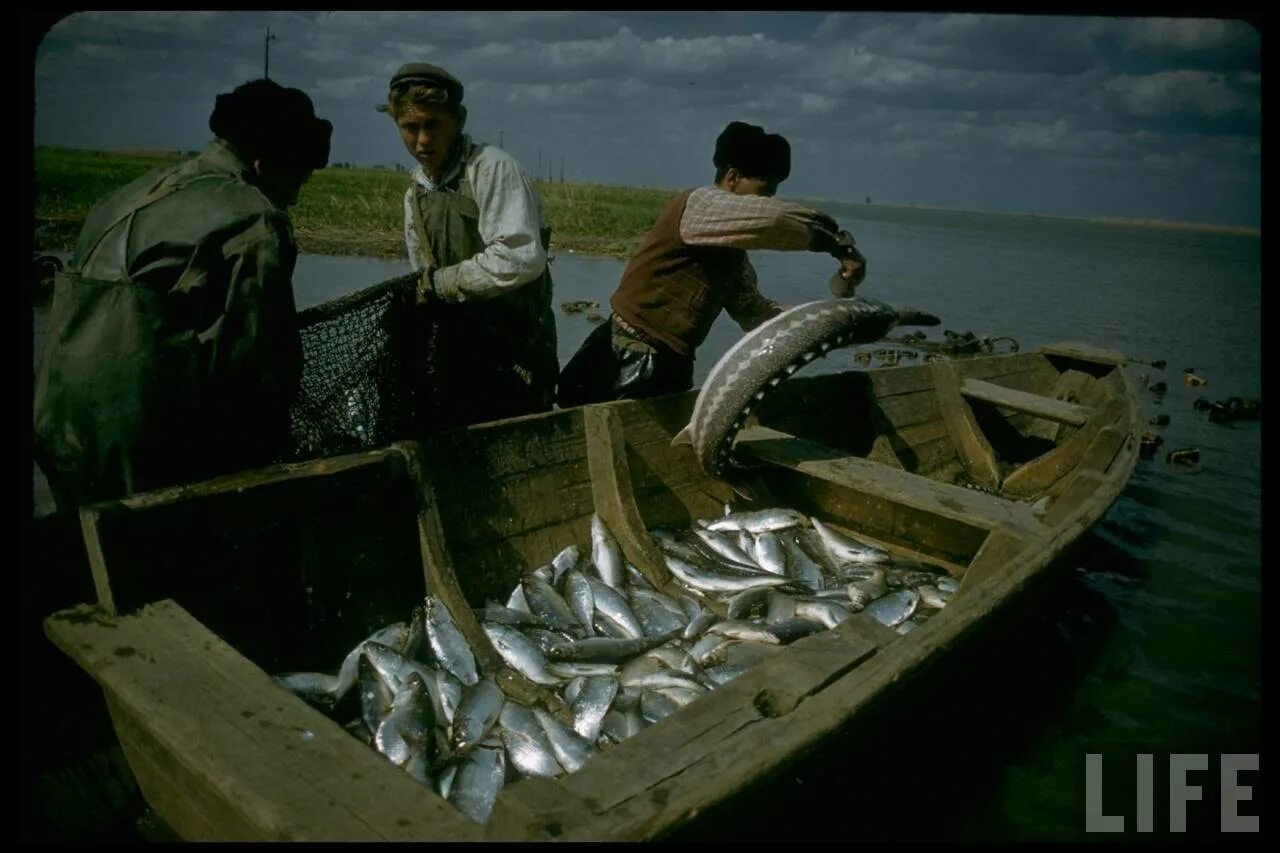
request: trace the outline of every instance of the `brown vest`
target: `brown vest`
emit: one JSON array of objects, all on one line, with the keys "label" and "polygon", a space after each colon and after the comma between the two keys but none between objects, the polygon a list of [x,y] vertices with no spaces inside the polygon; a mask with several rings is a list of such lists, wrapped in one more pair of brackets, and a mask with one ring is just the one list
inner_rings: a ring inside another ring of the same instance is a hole
[{"label": "brown vest", "polygon": [[625,323],[649,338],[681,355],[692,357],[697,347],[703,342],[723,307],[732,288],[737,286],[745,255],[743,250],[735,248],[685,245],[680,238],[679,227],[691,190],[686,190],[666,204],[641,247],[632,258],[611,301],[612,309]]}]

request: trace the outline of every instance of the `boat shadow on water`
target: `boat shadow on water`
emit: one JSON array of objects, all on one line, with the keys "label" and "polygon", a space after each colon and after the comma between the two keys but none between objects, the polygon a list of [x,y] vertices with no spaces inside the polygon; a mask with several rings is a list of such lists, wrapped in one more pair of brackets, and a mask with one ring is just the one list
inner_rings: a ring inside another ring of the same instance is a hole
[{"label": "boat shadow on water", "polygon": [[[1013,841],[1003,817],[985,810],[981,804],[1001,802],[1005,765],[1022,760],[1047,729],[1065,723],[1075,693],[1112,638],[1119,623],[1114,605],[1086,580],[1095,570],[1133,578],[1137,570],[1135,558],[1098,536],[1086,533],[1039,583],[1029,589],[1020,605],[992,613],[990,629],[962,642],[944,663],[854,718],[822,745],[761,780],[725,805],[706,810],[666,839],[679,841],[812,839]],[[1075,789],[1075,780],[1063,780],[1064,788]]]}]

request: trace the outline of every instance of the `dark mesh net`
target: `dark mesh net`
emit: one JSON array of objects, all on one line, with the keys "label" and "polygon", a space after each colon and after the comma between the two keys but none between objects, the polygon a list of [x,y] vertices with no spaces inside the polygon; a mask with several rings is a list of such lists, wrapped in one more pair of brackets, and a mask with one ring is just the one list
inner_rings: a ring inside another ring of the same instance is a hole
[{"label": "dark mesh net", "polygon": [[414,312],[410,299],[416,274],[408,274],[299,312],[303,357],[302,383],[291,413],[292,447],[290,461],[360,450],[407,438],[411,431],[415,380],[410,367],[420,363],[414,352],[422,347],[421,334],[408,334]]}]

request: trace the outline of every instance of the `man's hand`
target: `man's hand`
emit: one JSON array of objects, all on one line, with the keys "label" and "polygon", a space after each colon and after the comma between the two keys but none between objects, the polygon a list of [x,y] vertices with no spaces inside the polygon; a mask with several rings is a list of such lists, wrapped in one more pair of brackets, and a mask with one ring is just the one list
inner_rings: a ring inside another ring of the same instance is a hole
[{"label": "man's hand", "polygon": [[424,306],[440,300],[433,289],[432,274],[434,270],[427,266],[420,271],[415,287],[415,303],[420,306]]},{"label": "man's hand", "polygon": [[857,286],[864,280],[866,273],[866,260],[854,245],[852,236],[846,231],[840,231],[838,237],[838,250],[832,254],[840,261],[840,268],[829,282],[829,289],[835,298],[846,298],[852,296]]}]

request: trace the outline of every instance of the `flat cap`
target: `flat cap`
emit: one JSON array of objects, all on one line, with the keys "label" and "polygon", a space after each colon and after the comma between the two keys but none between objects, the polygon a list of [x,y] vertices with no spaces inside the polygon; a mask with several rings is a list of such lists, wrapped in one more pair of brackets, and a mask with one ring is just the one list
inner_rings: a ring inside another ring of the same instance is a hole
[{"label": "flat cap", "polygon": [[391,78],[390,88],[394,89],[401,84],[418,83],[435,85],[443,89],[448,93],[451,103],[458,104],[463,100],[464,87],[460,81],[443,68],[429,63],[419,62],[403,64]]}]

